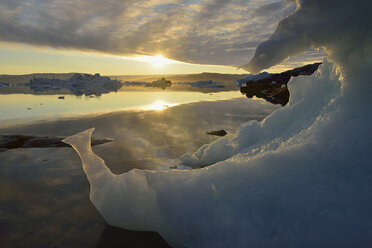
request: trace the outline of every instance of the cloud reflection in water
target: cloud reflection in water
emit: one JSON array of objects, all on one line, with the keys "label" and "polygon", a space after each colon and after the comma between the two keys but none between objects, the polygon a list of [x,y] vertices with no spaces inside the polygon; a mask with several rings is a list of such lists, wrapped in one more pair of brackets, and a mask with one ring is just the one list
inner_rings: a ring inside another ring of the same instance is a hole
[{"label": "cloud reflection in water", "polygon": [[[23,247],[58,246],[81,247],[94,246],[104,227],[104,223],[91,204],[86,196],[89,194],[89,186],[81,167],[80,161],[74,151],[68,148],[46,148],[44,149],[18,149],[6,151],[0,154],[1,165],[0,170],[0,216],[1,220],[0,229],[0,242],[5,247]],[[233,132],[240,124],[251,119],[261,119],[279,107],[267,103],[261,100],[249,100],[245,98],[237,98],[230,100],[203,102],[181,105],[159,111],[145,111],[141,112],[127,111],[115,112],[98,116],[36,123],[8,128],[0,128],[0,133],[7,133],[41,135],[54,135],[67,136],[94,126],[96,137],[112,137],[115,141],[102,145],[93,147],[94,152],[103,158],[114,173],[122,173],[133,168],[153,169],[164,164],[178,164],[178,157],[218,138],[204,133],[210,130],[224,129],[229,133]]]}]

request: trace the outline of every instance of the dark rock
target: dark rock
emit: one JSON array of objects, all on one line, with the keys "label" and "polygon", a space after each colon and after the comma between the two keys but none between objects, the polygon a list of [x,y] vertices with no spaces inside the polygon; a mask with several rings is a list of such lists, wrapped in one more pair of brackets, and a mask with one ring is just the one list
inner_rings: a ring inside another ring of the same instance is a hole
[{"label": "dark rock", "polygon": [[99,239],[96,244],[96,248],[119,248],[123,247],[138,248],[171,248],[163,238],[159,234],[155,232],[143,231],[133,231],[111,226],[107,224],[104,230],[103,230]]},{"label": "dark rock", "polygon": [[245,85],[240,87],[240,91],[248,97],[248,98],[252,98],[254,96],[265,99],[269,102],[276,104],[280,104],[284,106],[288,103],[290,94],[287,85],[291,77],[296,77],[302,75],[312,75],[318,68],[321,63],[314,63],[290,70],[281,73],[269,74],[265,77],[261,78],[257,80],[246,80]]},{"label": "dark rock", "polygon": [[224,130],[215,130],[217,131],[211,131],[205,133],[209,135],[221,136],[224,136],[228,133]]},{"label": "dark rock", "polygon": [[[37,136],[19,135],[0,135],[0,151],[6,151],[2,149],[30,148],[38,148],[61,147],[69,147],[69,145],[61,141],[66,137]],[[93,146],[102,144],[113,141],[111,139],[105,138],[103,139],[92,139],[91,144]]]},{"label": "dark rock", "polygon": [[165,78],[160,78],[162,79],[159,79],[155,81],[154,81],[150,84],[149,85],[145,85],[145,86],[158,87],[165,89],[166,87],[170,87],[172,83],[171,82],[170,80],[166,80]]}]

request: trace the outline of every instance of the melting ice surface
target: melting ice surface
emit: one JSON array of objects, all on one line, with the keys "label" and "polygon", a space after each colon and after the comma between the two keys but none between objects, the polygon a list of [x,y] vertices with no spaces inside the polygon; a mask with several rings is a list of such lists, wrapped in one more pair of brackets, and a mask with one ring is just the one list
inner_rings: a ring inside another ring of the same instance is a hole
[{"label": "melting ice surface", "polygon": [[134,170],[118,175],[112,174],[105,165],[104,161],[93,153],[90,146],[91,129],[67,138],[66,142],[72,145],[79,154],[86,174],[91,185],[90,199],[108,223],[112,225],[137,230],[157,231],[174,247],[368,247],[372,245],[372,159],[370,153],[372,142],[370,107],[372,90],[369,73],[372,66],[371,29],[365,27],[370,21],[371,3],[367,1],[342,1],[298,0],[299,7],[297,11],[280,22],[277,29],[270,39],[259,46],[253,59],[246,67],[254,71],[276,64],[287,57],[303,51],[309,46],[324,47],[333,63],[324,62],[314,76],[294,78],[288,83],[291,97],[288,105],[274,112],[261,122],[251,121],[241,125],[232,139],[223,138],[201,148],[196,152],[181,157],[183,165],[211,165],[201,169],[187,170],[162,170],[156,171]]}]

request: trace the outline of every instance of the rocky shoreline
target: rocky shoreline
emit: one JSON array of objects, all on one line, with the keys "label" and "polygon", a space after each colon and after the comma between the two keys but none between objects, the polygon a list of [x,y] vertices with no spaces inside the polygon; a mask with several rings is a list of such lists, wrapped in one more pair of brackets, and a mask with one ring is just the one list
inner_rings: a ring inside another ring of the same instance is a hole
[{"label": "rocky shoreline", "polygon": [[260,74],[247,77],[243,79],[237,80],[237,84],[240,88],[240,91],[244,94],[249,98],[256,97],[265,99],[265,100],[274,104],[280,104],[284,106],[288,103],[290,94],[287,85],[291,77],[296,77],[302,75],[312,75],[318,68],[321,62],[307,65],[290,70],[285,71],[281,73],[272,74],[264,72]]}]

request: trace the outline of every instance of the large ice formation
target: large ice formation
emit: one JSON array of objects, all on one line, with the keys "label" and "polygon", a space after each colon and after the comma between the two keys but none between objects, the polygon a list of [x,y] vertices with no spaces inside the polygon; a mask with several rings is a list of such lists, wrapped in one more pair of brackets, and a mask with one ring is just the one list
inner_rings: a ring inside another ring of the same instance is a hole
[{"label": "large ice formation", "polygon": [[280,22],[275,32],[269,40],[259,45],[253,58],[245,67],[255,72],[273,65],[310,47],[323,47],[328,52],[331,63],[324,62],[313,76],[293,78],[289,83],[291,95],[289,104],[273,113],[261,122],[251,121],[242,125],[231,140],[224,137],[199,149],[196,153],[185,155],[182,159],[182,164],[199,165],[211,165],[201,169],[153,171],[135,170],[119,175],[112,174],[101,159],[92,152],[90,145],[91,129],[66,139],[78,152],[91,185],[90,199],[109,224],[130,229],[157,231],[174,247],[372,247],[372,134],[371,99],[372,92],[370,73],[372,66],[372,31],[369,27],[372,10],[370,1],[328,0],[297,0],[298,10]]}]

